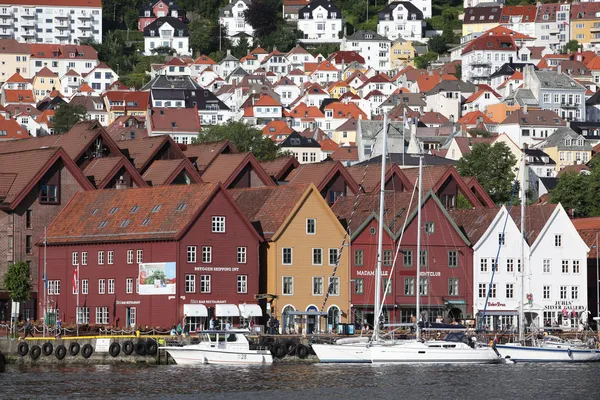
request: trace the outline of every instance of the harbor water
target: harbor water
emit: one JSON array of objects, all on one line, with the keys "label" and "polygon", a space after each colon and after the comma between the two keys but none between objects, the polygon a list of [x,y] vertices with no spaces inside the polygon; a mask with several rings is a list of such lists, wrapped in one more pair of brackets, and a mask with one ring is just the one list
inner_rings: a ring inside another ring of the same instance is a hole
[{"label": "harbor water", "polygon": [[130,399],[182,399],[186,398],[227,399],[315,399],[358,400],[393,399],[600,399],[600,363],[584,364],[570,364],[462,365],[367,365],[313,364],[283,362],[265,366],[239,367],[204,365],[196,366],[119,364],[115,365],[9,365],[6,373],[0,375],[0,399],[66,398],[107,399],[125,398]]}]

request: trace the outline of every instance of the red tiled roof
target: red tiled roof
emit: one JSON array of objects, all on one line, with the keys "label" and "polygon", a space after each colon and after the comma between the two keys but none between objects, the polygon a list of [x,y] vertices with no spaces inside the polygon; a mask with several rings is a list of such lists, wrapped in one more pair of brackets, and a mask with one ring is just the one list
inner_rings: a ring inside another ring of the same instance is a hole
[{"label": "red tiled roof", "polygon": [[[525,233],[526,239],[529,245],[533,244],[539,235],[558,205],[556,204],[541,204],[539,205],[535,205],[527,206],[525,212]],[[512,207],[510,214],[514,222],[520,227],[520,223],[521,211],[520,207]]]},{"label": "red tiled roof", "polygon": [[339,147],[335,152],[330,155],[330,158],[336,161],[359,161],[358,152],[358,148],[355,146],[344,146]]},{"label": "red tiled roof", "polygon": [[32,90],[4,90],[5,100],[6,103],[35,103],[35,97]]},{"label": "red tiled roof", "polygon": [[485,35],[473,40],[466,45],[461,54],[466,54],[472,51],[480,50],[481,51],[493,51],[497,50],[508,51],[517,51],[516,46],[512,37],[510,36],[499,36]]},{"label": "red tiled roof", "polygon": [[125,106],[108,105],[112,111],[120,111],[126,109],[129,111],[146,111],[149,104],[150,92],[115,90],[117,91],[107,91],[102,94],[102,96],[107,98],[111,102],[124,102]]},{"label": "red tiled roof", "polygon": [[449,122],[449,119],[442,114],[438,112],[424,112],[419,118],[419,122],[426,124],[443,124]]},{"label": "red tiled roof", "polygon": [[289,168],[294,169],[298,167],[299,163],[295,156],[290,155],[288,156],[281,156],[274,160],[270,161],[264,161],[260,162],[261,166],[268,175],[274,178],[275,181],[279,181],[288,170]]},{"label": "red tiled roof", "polygon": [[465,234],[471,242],[472,244],[476,244],[481,238],[500,210],[500,207],[480,207],[472,209],[454,210],[449,211],[450,215],[456,224]]},{"label": "red tiled roof", "polygon": [[363,120],[369,119],[365,113],[354,103],[351,102],[346,104],[341,102],[333,102],[324,107],[324,110],[333,110],[333,119],[346,119],[351,117],[358,120],[361,115]]},{"label": "red tiled roof", "polygon": [[17,121],[11,118],[2,118],[0,121],[0,141],[11,139],[21,139],[30,138],[30,136],[26,129],[21,126]]},{"label": "red tiled roof", "polygon": [[181,132],[192,132],[199,133],[201,128],[200,122],[197,110],[196,108],[154,108],[151,112],[149,117],[153,131],[162,132],[170,132],[174,133]]},{"label": "red tiled roof", "polygon": [[333,152],[338,149],[339,145],[331,139],[330,138],[326,138],[318,142],[321,146],[321,150],[324,152]]},{"label": "red tiled roof", "polygon": [[185,159],[165,160],[155,160],[146,171],[142,178],[153,186],[168,185],[173,184],[173,180],[184,171],[192,183],[202,183],[201,177],[188,159],[184,158]]},{"label": "red tiled roof", "polygon": [[320,162],[322,163],[302,164],[297,168],[291,172],[286,181],[292,184],[299,184],[313,183],[320,191],[338,174],[343,176],[350,190],[354,193],[358,192],[358,186],[352,177],[339,162]]},{"label": "red tiled roof", "polygon": [[[98,60],[98,53],[91,45],[75,45],[67,44],[63,45],[55,44],[31,44],[30,46],[31,58],[53,58],[79,60],[85,59],[86,60]],[[71,1],[69,0],[59,0],[59,2],[64,1]],[[97,0],[90,0],[95,1]]]},{"label": "red tiled roof", "polygon": [[217,64],[212,59],[205,55],[201,54],[194,62],[194,64],[201,64],[208,65],[212,65]]},{"label": "red tiled roof", "polygon": [[222,140],[224,141],[200,143],[187,145],[183,151],[186,157],[188,157],[194,164],[199,171],[202,172],[222,153],[238,153],[235,147],[229,140]]},{"label": "red tiled roof", "polygon": [[181,150],[169,135],[159,135],[150,137],[135,139],[118,141],[116,143],[123,153],[131,160],[138,171],[145,171],[145,168],[148,167],[153,158],[164,146],[169,146],[172,152],[175,153],[169,158],[184,158],[185,156]]},{"label": "red tiled roof", "polygon": [[254,104],[255,107],[260,106],[280,106],[282,105],[270,96],[268,95],[261,95],[260,99]]},{"label": "red tiled roof", "polygon": [[229,191],[238,206],[250,221],[255,222],[260,222],[260,226],[262,230],[262,235],[267,239],[272,238],[274,234],[278,232],[290,214],[306,194],[310,186],[306,184],[296,185],[290,185],[261,188],[234,189]]},{"label": "red tiled roof", "polygon": [[[221,188],[214,184],[179,185],[144,188],[133,188],[125,190],[102,190],[78,193],[66,206],[61,213],[47,229],[47,241],[52,244],[75,243],[167,240],[177,240],[185,231],[191,221],[197,217]],[[132,207],[139,207],[136,213],[131,213]],[[159,211],[152,211],[156,206],[160,206]],[[179,210],[181,203],[186,205],[183,209]],[[125,221],[129,221],[126,226],[122,226]],[[146,224],[141,223],[148,219]]]},{"label": "red tiled roof", "polygon": [[359,52],[353,51],[345,51],[341,50],[333,53],[327,58],[330,61],[332,61],[337,64],[349,64],[353,62],[357,62],[364,65],[365,61]]},{"label": "red tiled roof", "polygon": [[214,182],[212,183],[222,182],[225,187],[228,187],[239,175],[246,167],[250,165],[255,173],[265,186],[274,185],[273,181],[264,171],[252,153],[237,153],[235,154],[220,154],[204,172],[201,177],[206,182]]},{"label": "red tiled roof", "polygon": [[145,187],[147,186],[137,171],[133,168],[129,162],[124,156],[121,155],[116,157],[106,157],[96,158],[91,161],[84,170],[83,173],[97,189],[103,189],[108,184],[110,180],[114,178],[121,168],[126,167],[127,165],[131,166],[128,171],[132,176],[137,186]]},{"label": "red tiled roof", "polygon": [[468,113],[464,115],[457,121],[459,124],[468,125],[474,125],[478,123],[478,118],[481,117],[484,124],[494,124],[496,123],[484,114],[481,111],[477,110],[478,111],[473,111]]},{"label": "red tiled roof", "polygon": [[5,82],[10,83],[30,83],[29,80],[27,80],[20,75],[19,73],[15,73]]},{"label": "red tiled roof", "polygon": [[589,171],[592,169],[591,168],[584,164],[578,164],[576,165],[569,165],[564,167],[558,172],[557,177],[559,177],[567,173],[573,173],[578,174],[582,172],[583,171]]}]

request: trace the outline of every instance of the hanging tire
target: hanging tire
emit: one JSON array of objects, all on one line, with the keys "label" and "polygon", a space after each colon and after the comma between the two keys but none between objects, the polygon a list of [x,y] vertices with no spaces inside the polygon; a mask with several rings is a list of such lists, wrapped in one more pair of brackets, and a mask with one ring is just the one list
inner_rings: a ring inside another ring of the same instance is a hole
[{"label": "hanging tire", "polygon": [[79,353],[80,349],[80,345],[76,342],[72,342],[69,346],[69,354],[72,356],[77,356]]},{"label": "hanging tire", "polygon": [[65,346],[64,345],[60,345],[56,347],[55,352],[55,357],[59,360],[63,360],[65,357],[67,353],[67,350]]},{"label": "hanging tire", "polygon": [[120,354],[121,350],[121,347],[119,343],[115,342],[112,342],[109,348],[109,353],[112,357],[116,357]]},{"label": "hanging tire", "polygon": [[292,340],[287,340],[289,341],[284,342],[284,346],[286,354],[287,355],[295,354],[294,353],[294,351],[296,347],[296,343]]},{"label": "hanging tire", "polygon": [[7,362],[5,357],[3,353],[0,352],[0,373],[4,373],[6,370],[6,366]]},{"label": "hanging tire", "polygon": [[19,343],[18,348],[17,350],[19,355],[23,357],[26,356],[29,351],[29,347],[28,343],[24,342],[20,342],[22,343]]},{"label": "hanging tire", "polygon": [[301,359],[305,359],[308,357],[309,353],[308,347],[302,344],[298,344],[296,348],[296,356]]},{"label": "hanging tire", "polygon": [[126,355],[130,355],[133,353],[134,349],[134,345],[131,340],[130,342],[129,340],[124,342],[123,341],[122,349],[124,354]]},{"label": "hanging tire", "polygon": [[87,359],[90,358],[94,351],[93,347],[89,344],[86,344],[82,347],[81,352],[83,357]]},{"label": "hanging tire", "polygon": [[47,342],[43,344],[42,348],[42,352],[44,355],[45,356],[49,356],[53,354],[53,350],[54,350],[52,343],[48,342]]},{"label": "hanging tire", "polygon": [[135,353],[138,355],[142,356],[146,355],[146,344],[144,340],[141,339],[137,341],[135,345]]},{"label": "hanging tire", "polygon": [[35,345],[31,347],[30,357],[34,360],[37,360],[40,356],[42,351],[40,347],[41,346]]},{"label": "hanging tire", "polygon": [[145,345],[145,349],[146,355],[152,356],[156,355],[158,351],[158,347],[157,342],[153,339],[148,339]]},{"label": "hanging tire", "polygon": [[281,343],[278,343],[274,345],[272,352],[273,356],[279,359],[281,359],[285,357],[286,353],[286,349],[285,345]]}]

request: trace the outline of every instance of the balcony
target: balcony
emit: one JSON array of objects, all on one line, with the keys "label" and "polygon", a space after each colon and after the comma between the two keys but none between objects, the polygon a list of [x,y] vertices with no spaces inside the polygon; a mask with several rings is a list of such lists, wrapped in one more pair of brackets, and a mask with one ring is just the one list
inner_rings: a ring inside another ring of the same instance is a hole
[{"label": "balcony", "polygon": [[54,18],[59,19],[66,19],[68,20],[70,15],[67,13],[62,13],[60,14],[56,14],[55,13]]},{"label": "balcony", "polygon": [[22,14],[19,16],[22,18],[32,19],[36,19],[37,17],[37,13],[36,15],[35,9],[24,9]]},{"label": "balcony", "polygon": [[472,67],[488,67],[491,65],[491,61],[488,61],[483,59],[480,59],[473,61],[471,64]]},{"label": "balcony", "polygon": [[87,14],[82,14],[77,16],[78,19],[87,20],[87,19],[91,19],[93,18],[91,14],[89,14],[85,13]]},{"label": "balcony", "polygon": [[15,23],[11,20],[7,19],[1,19],[0,22],[0,26],[11,26],[11,28],[14,24]]},{"label": "balcony", "polygon": [[12,37],[12,31],[8,31],[4,32],[0,31],[0,38],[3,38]]},{"label": "balcony", "polygon": [[600,26],[595,26],[590,28],[590,32],[600,32]]},{"label": "balcony", "polygon": [[581,107],[582,106],[578,103],[561,103],[561,108],[570,109],[577,109]]},{"label": "balcony", "polygon": [[594,34],[594,38],[593,36],[590,40],[591,43],[600,43],[600,37],[596,37]]},{"label": "balcony", "polygon": [[561,31],[557,28],[552,28],[547,32],[551,35],[558,35],[560,32]]},{"label": "balcony", "polygon": [[35,37],[36,33],[35,30],[29,30],[22,33],[21,34],[22,37]]},{"label": "balcony", "polygon": [[85,25],[81,25],[80,24],[79,29],[84,30],[89,30],[93,29],[93,26],[90,24],[83,24]]},{"label": "balcony", "polygon": [[57,37],[69,37],[70,33],[70,31],[66,29],[57,30],[59,31],[55,33],[56,38]]},{"label": "balcony", "polygon": [[12,8],[0,8],[0,16],[12,16],[13,14]]},{"label": "balcony", "polygon": [[21,26],[24,27],[35,27],[36,25],[36,21],[33,19],[25,19],[21,20]]}]

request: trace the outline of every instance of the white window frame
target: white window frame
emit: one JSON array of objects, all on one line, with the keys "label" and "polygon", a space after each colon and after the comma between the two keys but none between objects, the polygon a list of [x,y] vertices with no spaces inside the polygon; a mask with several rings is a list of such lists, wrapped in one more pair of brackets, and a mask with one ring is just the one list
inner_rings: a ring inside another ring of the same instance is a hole
[{"label": "white window frame", "polygon": [[[332,288],[331,292],[329,294],[332,296],[340,296],[340,281],[339,277],[335,276],[337,277],[329,277],[328,284],[328,291],[330,287]],[[391,291],[391,286],[390,289]]]},{"label": "white window frame", "polygon": [[202,263],[208,264],[212,263],[212,246],[202,246]]},{"label": "white window frame", "polygon": [[113,278],[109,278],[108,281],[108,294],[114,294],[115,292],[115,279]]},{"label": "white window frame", "polygon": [[83,294],[87,295],[88,293],[89,284],[88,279],[82,279],[81,282],[81,286],[82,294]]},{"label": "white window frame", "polygon": [[224,216],[213,216],[212,219],[212,232],[215,233],[225,233],[226,231],[226,217]]},{"label": "white window frame", "polygon": [[[311,251],[312,257],[312,265],[320,266],[323,265],[323,248],[312,248],[312,253]],[[317,255],[320,250],[320,263],[315,263],[315,256]]]},{"label": "white window frame", "polygon": [[[316,219],[314,218],[307,218],[306,221],[306,234],[309,235],[316,235],[316,229],[317,231],[316,223]],[[311,225],[312,222],[312,227]],[[312,229],[312,233],[311,231]]]},{"label": "white window frame", "polygon": [[139,264],[143,263],[143,250],[139,249],[138,249],[136,254],[136,258],[137,264]]},{"label": "white window frame", "polygon": [[196,263],[197,261],[197,246],[187,246],[187,263]]},{"label": "white window frame", "polygon": [[196,291],[196,274],[186,274],[185,277],[185,292],[188,293],[195,293]]},{"label": "white window frame", "polygon": [[133,264],[134,255],[133,250],[127,250],[127,264]]},{"label": "white window frame", "polygon": [[107,251],[107,264],[109,265],[113,265],[114,263],[114,251]]},{"label": "white window frame", "polygon": [[105,294],[106,284],[106,280],[104,279],[99,279],[98,282],[99,286],[98,287],[98,294]]},{"label": "white window frame", "polygon": [[[324,284],[324,280],[322,276],[313,276],[312,279],[312,295],[315,296],[322,296],[324,293],[324,287],[323,289]],[[315,283],[318,281],[320,281],[320,293],[316,292],[315,289]]]},{"label": "white window frame", "polygon": [[76,318],[78,323],[81,324],[89,324],[89,307],[77,307]]},{"label": "white window frame", "polygon": [[247,247],[243,246],[239,247],[237,247],[237,263],[240,264],[246,264],[247,262]]},{"label": "white window frame", "polygon": [[210,274],[205,274],[200,276],[200,293],[211,293],[211,281],[212,279]]},{"label": "white window frame", "polygon": [[248,293],[248,275],[237,275],[237,293]]},{"label": "white window frame", "polygon": [[102,306],[98,307],[96,307],[96,312],[95,317],[96,325],[104,325],[108,324],[109,316],[109,314],[108,307]]},{"label": "white window frame", "polygon": [[132,294],[133,292],[133,278],[126,278],[126,294]]},{"label": "white window frame", "polygon": [[87,265],[88,256],[88,252],[82,252],[81,255],[81,265]]},{"label": "white window frame", "polygon": [[[292,276],[283,276],[282,279],[282,295],[284,295],[289,296],[294,295],[294,277]],[[285,291],[286,286],[285,283],[287,278],[289,278],[289,280],[291,291],[290,293],[286,293],[286,289]]]},{"label": "white window frame", "polygon": [[[289,247],[285,247],[287,248],[282,248],[282,265],[293,265],[293,248]],[[289,264],[285,262],[285,256],[286,250],[289,250],[290,260]]]},{"label": "white window frame", "polygon": [[72,265],[74,266],[78,265],[78,252],[72,252]]}]

